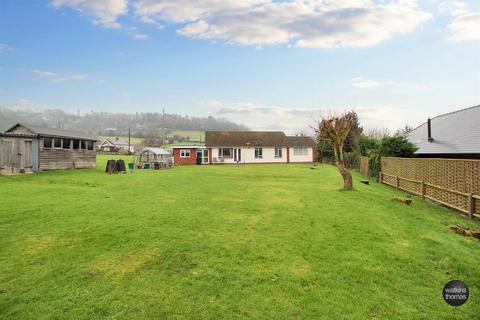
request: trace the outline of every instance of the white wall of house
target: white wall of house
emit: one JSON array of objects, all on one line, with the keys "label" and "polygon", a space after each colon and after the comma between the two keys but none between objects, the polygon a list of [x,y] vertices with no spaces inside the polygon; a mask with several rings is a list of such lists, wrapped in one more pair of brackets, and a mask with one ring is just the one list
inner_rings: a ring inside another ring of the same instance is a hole
[{"label": "white wall of house", "polygon": [[[246,148],[242,146],[241,150],[242,158],[241,163],[287,163],[287,147],[282,148],[282,157],[280,158],[275,157],[275,148],[271,147],[262,147],[263,154],[263,158],[255,158],[255,147]],[[290,162],[312,162],[313,152],[312,148],[307,148],[307,155],[295,155],[292,146],[289,151],[290,153]],[[230,158],[224,157],[222,162],[219,157],[219,148],[211,148],[212,156],[212,163],[235,163],[234,159],[233,150]],[[214,161],[216,157],[217,161]]]},{"label": "white wall of house", "polygon": [[[241,163],[287,163],[287,148],[282,148],[282,157],[280,158],[275,157],[275,148],[271,147],[262,147],[262,158],[255,158],[255,147],[245,148],[247,147],[241,147]],[[219,148],[212,148],[212,159],[215,164],[214,158],[217,158],[217,162],[221,162],[223,161],[219,161]],[[232,149],[232,154],[230,158],[224,156],[223,163],[235,163]]]},{"label": "white wall of house", "polygon": [[[290,162],[313,162],[313,148],[300,148],[290,147]],[[302,149],[304,150],[299,150]]]}]

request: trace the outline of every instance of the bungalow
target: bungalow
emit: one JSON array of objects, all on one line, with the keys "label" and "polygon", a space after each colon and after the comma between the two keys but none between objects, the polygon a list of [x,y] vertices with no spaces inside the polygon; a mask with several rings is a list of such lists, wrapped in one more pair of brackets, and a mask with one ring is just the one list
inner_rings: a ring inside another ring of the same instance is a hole
[{"label": "bungalow", "polygon": [[101,142],[98,146],[98,149],[105,152],[116,152],[120,150],[128,151],[133,154],[135,150],[133,146],[127,142],[117,138],[114,140],[106,139]]},{"label": "bungalow", "polygon": [[193,146],[183,146],[173,147],[173,152],[175,164],[212,164],[259,163],[310,163],[316,161],[316,144],[312,138],[303,136],[286,136],[283,132],[277,131],[207,131],[205,135],[205,147]]},{"label": "bungalow", "polygon": [[96,138],[92,137],[81,132],[76,131],[28,126],[20,124],[16,124],[5,132],[0,134],[0,174],[7,174],[24,173],[55,169],[82,168],[94,168],[96,165],[96,152],[95,150]]},{"label": "bungalow", "polygon": [[433,117],[407,134],[407,139],[418,147],[416,154],[418,157],[445,158],[480,159],[480,105]]}]

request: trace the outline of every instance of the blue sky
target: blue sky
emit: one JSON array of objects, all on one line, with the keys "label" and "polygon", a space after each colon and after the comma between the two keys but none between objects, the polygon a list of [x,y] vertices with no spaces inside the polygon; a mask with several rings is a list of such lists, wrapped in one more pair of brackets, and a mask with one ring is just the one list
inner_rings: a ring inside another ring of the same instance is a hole
[{"label": "blue sky", "polygon": [[418,126],[426,117],[480,104],[480,1],[404,0],[393,1],[347,0],[330,1],[212,0],[71,0],[33,1],[3,0],[0,4],[0,106],[12,108],[60,108],[68,110],[125,112],[162,111],[199,116],[209,115],[225,118],[245,124],[253,129],[284,129],[289,132],[305,131],[312,119],[332,110],[356,109],[365,126],[395,129],[407,124]]}]

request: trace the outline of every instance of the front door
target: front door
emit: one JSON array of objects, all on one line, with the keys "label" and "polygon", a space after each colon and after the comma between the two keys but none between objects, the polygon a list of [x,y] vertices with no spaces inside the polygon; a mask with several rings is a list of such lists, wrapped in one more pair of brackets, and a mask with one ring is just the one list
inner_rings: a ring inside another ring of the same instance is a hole
[{"label": "front door", "polygon": [[234,161],[238,163],[241,162],[241,149],[239,148],[235,148],[234,151]]},{"label": "front door", "polygon": [[196,163],[198,165],[202,164],[202,154],[203,154],[202,150],[197,150]]},{"label": "front door", "polygon": [[196,161],[197,165],[206,164],[208,164],[209,160],[209,154],[208,149],[199,149],[197,150],[197,154]]}]

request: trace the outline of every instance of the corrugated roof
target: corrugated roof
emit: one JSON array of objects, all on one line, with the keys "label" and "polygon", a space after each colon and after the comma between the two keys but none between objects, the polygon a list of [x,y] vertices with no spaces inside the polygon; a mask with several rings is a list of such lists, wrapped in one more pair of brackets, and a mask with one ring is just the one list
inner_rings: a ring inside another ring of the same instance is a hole
[{"label": "corrugated roof", "polygon": [[163,148],[153,147],[145,147],[142,151],[142,152],[149,151],[155,154],[160,155],[170,155],[170,153],[164,149]]},{"label": "corrugated roof", "polygon": [[128,142],[121,140],[108,140],[111,141],[113,145],[120,146],[128,146]]},{"label": "corrugated roof", "polygon": [[418,149],[417,154],[480,154],[480,105],[437,116],[431,119],[431,130],[433,141],[431,142],[428,141],[428,132],[427,121],[410,132],[407,136],[408,140],[417,145]]},{"label": "corrugated roof", "polygon": [[12,127],[5,132],[8,136],[9,131],[11,131],[17,127],[22,126],[30,130],[36,134],[42,136],[53,136],[69,138],[74,138],[88,140],[97,140],[97,138],[85,133],[80,131],[52,128],[38,127],[38,126],[23,124],[17,124]]},{"label": "corrugated roof", "polygon": [[314,147],[315,143],[310,137],[287,137],[282,131],[207,131],[205,135],[205,143],[207,147],[289,147],[287,146],[296,147]]}]

